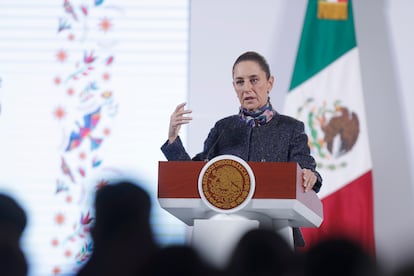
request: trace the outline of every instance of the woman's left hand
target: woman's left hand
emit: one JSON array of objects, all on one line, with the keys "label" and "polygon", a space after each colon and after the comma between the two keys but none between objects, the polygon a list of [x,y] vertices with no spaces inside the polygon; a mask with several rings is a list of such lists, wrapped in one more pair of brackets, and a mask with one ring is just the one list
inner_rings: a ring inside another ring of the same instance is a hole
[{"label": "woman's left hand", "polygon": [[303,169],[302,172],[303,183],[304,191],[307,192],[311,190],[317,181],[317,178],[313,171],[312,171],[308,169]]}]

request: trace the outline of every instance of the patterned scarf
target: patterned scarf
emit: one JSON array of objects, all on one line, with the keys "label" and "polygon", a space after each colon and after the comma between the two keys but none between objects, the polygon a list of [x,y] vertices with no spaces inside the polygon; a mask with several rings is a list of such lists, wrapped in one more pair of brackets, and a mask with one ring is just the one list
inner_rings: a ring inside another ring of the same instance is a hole
[{"label": "patterned scarf", "polygon": [[240,106],[239,115],[241,120],[245,122],[252,127],[257,126],[261,126],[265,124],[271,120],[275,114],[276,112],[274,111],[270,102],[270,98],[269,97],[267,104],[259,109],[253,111],[249,111],[241,107]]}]

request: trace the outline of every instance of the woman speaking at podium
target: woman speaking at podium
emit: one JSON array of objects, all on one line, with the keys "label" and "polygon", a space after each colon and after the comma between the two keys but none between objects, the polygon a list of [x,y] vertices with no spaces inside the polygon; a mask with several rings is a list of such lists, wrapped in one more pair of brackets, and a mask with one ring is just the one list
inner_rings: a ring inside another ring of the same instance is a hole
[{"label": "woman speaking at podium", "polygon": [[[178,134],[181,126],[189,123],[192,119],[189,115],[192,111],[185,108],[185,103],[179,104],[171,115],[169,128],[168,139],[161,149],[168,161],[178,161],[191,160],[198,161],[209,160],[219,155],[228,154],[237,156],[246,161],[265,162],[297,162],[303,170],[303,185],[306,192],[312,189],[316,192],[320,190],[322,183],[322,178],[316,170],[316,163],[310,152],[303,122],[288,116],[280,114],[272,107],[269,95],[274,83],[274,78],[271,74],[269,66],[264,57],[255,52],[245,52],[236,59],[232,69],[233,85],[240,103],[239,113],[217,121],[205,140],[203,151],[191,158],[185,150]],[[303,246],[304,242],[299,229],[294,229],[295,246]]]}]

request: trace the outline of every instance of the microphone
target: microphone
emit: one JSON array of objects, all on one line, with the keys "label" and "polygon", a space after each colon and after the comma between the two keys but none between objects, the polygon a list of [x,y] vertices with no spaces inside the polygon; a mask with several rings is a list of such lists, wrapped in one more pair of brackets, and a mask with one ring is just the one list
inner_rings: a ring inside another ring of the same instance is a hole
[{"label": "microphone", "polygon": [[217,139],[214,142],[210,148],[207,154],[205,159],[203,160],[208,161],[210,160],[210,157],[213,152],[213,151],[217,145],[219,141],[223,135],[225,131],[223,130],[219,135]]}]

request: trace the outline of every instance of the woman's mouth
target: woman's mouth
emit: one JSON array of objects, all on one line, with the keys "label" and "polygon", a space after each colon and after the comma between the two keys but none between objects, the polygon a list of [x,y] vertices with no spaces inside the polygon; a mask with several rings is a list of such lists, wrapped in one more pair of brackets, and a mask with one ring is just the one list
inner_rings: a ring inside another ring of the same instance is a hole
[{"label": "woman's mouth", "polygon": [[255,99],[256,98],[249,96],[251,97],[246,97],[245,96],[244,101],[250,101]]}]

